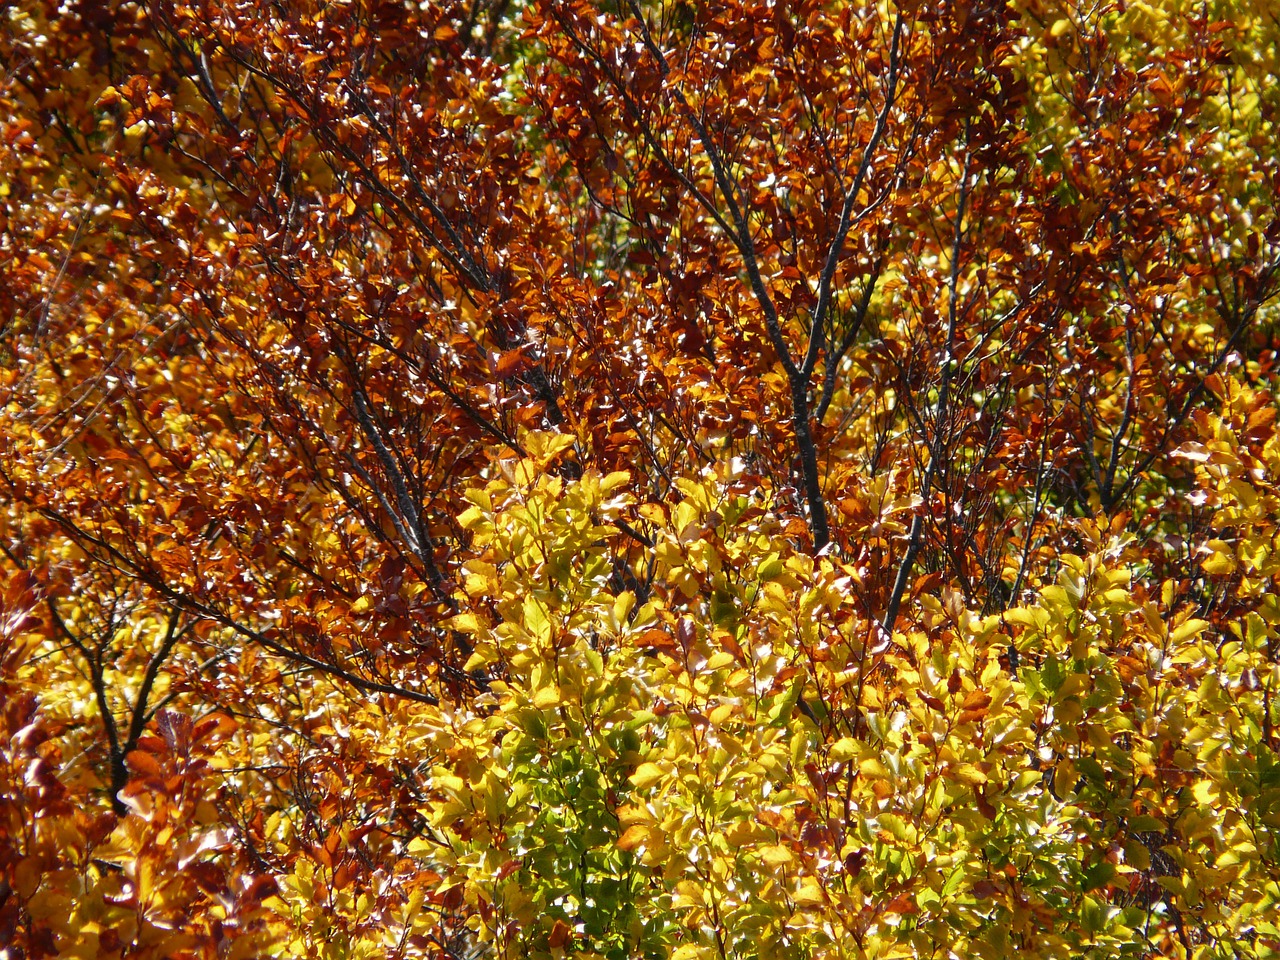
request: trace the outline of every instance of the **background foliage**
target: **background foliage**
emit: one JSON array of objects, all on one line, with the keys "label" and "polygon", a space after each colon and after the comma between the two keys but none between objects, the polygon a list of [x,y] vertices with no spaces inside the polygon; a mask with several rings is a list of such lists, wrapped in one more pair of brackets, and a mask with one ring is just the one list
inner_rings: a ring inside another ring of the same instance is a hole
[{"label": "background foliage", "polygon": [[1280,439],[1276,432],[1278,20],[1249,0],[882,2],[487,0],[306,2],[21,0],[0,30],[0,957],[508,957],[512,958],[1273,957],[1280,953]]}]

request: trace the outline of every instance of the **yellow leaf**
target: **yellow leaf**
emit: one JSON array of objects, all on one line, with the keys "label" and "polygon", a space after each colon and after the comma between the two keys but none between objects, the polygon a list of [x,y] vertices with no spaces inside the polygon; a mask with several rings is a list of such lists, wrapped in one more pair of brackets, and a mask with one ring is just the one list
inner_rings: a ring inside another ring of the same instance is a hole
[{"label": "yellow leaf", "polygon": [[638,789],[647,789],[661,780],[665,775],[664,771],[656,764],[651,762],[646,762],[641,764],[630,778],[630,782]]},{"label": "yellow leaf", "polygon": [[710,670],[717,670],[735,663],[735,659],[733,655],[726,651],[719,651],[711,656],[705,667]]},{"label": "yellow leaf", "polygon": [[672,960],[696,960],[707,955],[703,947],[697,944],[688,943],[680,945],[670,956]]},{"label": "yellow leaf", "polygon": [[1207,780],[1203,780],[1193,785],[1192,792],[1197,803],[1208,806],[1213,805],[1217,802],[1218,792],[1218,787],[1214,782]]},{"label": "yellow leaf", "polygon": [[544,709],[557,706],[561,703],[561,692],[558,686],[552,685],[538,690],[533,697],[533,705],[540,709]]},{"label": "yellow leaf", "polygon": [[644,519],[659,526],[665,526],[666,522],[666,513],[664,509],[661,505],[653,503],[647,503],[639,505],[636,509],[637,514]]},{"label": "yellow leaf", "polygon": [[878,759],[872,758],[868,758],[860,763],[859,768],[860,774],[869,779],[885,779],[890,777],[890,772]]},{"label": "yellow leaf", "polygon": [[732,715],[735,708],[732,704],[727,703],[723,703],[716,707],[708,714],[708,718],[713,725],[720,725]]},{"label": "yellow leaf", "polygon": [[825,903],[825,894],[815,878],[807,877],[793,896],[794,902],[801,907],[813,907],[820,906]]},{"label": "yellow leaf", "polygon": [[618,848],[625,851],[632,850],[648,840],[650,830],[649,826],[642,824],[633,824],[625,830],[617,842]]},{"label": "yellow leaf", "polygon": [[986,774],[977,767],[972,764],[965,764],[958,765],[953,771],[955,779],[968,785],[973,786],[987,782],[988,778]]},{"label": "yellow leaf", "polygon": [[551,626],[546,614],[543,604],[531,596],[527,596],[524,601],[523,608],[524,622],[525,626],[533,636],[540,640],[547,641],[551,635]]},{"label": "yellow leaf", "polygon": [[829,759],[833,762],[843,762],[852,758],[856,753],[857,747],[857,743],[854,739],[845,737],[832,744],[828,752]]},{"label": "yellow leaf", "polygon": [[1189,619],[1172,630],[1170,634],[1171,644],[1180,644],[1200,634],[1210,625],[1207,621],[1200,619]]},{"label": "yellow leaf", "polygon": [[792,852],[785,847],[778,845],[770,845],[763,848],[761,852],[761,857],[764,862],[771,866],[784,866],[790,864],[793,860]]},{"label": "yellow leaf", "polygon": [[758,572],[759,579],[763,581],[771,580],[775,578],[783,571],[784,567],[783,561],[776,556],[772,556],[764,561],[760,566]]},{"label": "yellow leaf", "polygon": [[620,824],[624,826],[628,826],[639,823],[648,823],[652,822],[652,816],[644,807],[632,805],[627,805],[618,809],[617,814]]},{"label": "yellow leaf", "polygon": [[463,613],[450,618],[447,622],[448,627],[459,632],[471,634],[478,632],[481,628],[478,619],[474,613]]},{"label": "yellow leaf", "polygon": [[627,484],[630,480],[630,473],[626,471],[616,471],[610,473],[603,478],[600,483],[602,492],[607,493],[620,486]]},{"label": "yellow leaf", "polygon": [[1216,550],[1202,561],[1202,566],[1205,572],[1211,575],[1227,575],[1235,571],[1236,563],[1234,556],[1227,552],[1229,548],[1220,541],[1211,541],[1209,545]]}]

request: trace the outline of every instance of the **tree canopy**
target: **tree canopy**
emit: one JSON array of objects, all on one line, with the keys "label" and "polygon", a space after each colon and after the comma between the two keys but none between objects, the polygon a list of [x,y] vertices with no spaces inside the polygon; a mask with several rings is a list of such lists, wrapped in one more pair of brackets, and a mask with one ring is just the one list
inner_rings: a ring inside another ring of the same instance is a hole
[{"label": "tree canopy", "polygon": [[0,36],[0,957],[692,960],[1067,957],[1263,958],[1280,956],[1280,480],[1280,307],[1280,19],[1253,0],[17,0]]}]

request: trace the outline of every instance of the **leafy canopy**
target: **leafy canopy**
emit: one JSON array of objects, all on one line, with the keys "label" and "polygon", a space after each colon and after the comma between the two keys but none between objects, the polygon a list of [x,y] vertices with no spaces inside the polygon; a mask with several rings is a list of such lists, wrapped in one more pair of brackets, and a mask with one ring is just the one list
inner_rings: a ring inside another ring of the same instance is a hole
[{"label": "leafy canopy", "polygon": [[1276,429],[1280,25],[1247,0],[625,1],[20,0],[0,29],[0,957],[506,957],[511,958],[1276,957],[1280,948],[1280,437]]}]

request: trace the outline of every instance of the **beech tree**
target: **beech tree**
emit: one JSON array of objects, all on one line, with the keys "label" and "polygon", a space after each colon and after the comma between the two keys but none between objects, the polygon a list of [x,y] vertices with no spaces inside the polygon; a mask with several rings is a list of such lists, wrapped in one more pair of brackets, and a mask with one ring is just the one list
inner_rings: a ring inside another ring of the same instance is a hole
[{"label": "beech tree", "polygon": [[0,956],[141,958],[295,956],[473,958],[1273,957],[1280,953],[1280,439],[1276,431],[1280,21],[1250,0],[841,0],[618,0],[282,0],[268,4],[207,0],[20,0],[0,33]]}]

